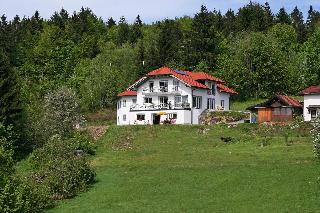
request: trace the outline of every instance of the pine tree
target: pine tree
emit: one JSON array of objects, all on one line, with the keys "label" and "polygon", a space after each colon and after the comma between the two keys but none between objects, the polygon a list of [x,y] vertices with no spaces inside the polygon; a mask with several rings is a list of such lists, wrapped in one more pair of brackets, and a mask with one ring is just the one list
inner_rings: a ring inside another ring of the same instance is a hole
[{"label": "pine tree", "polygon": [[320,12],[319,12],[315,10],[314,10],[312,6],[310,6],[310,8],[308,12],[308,17],[306,23],[307,30],[309,34],[313,33],[314,32],[316,27],[319,25],[320,21]]},{"label": "pine tree", "polygon": [[306,29],[304,24],[303,15],[297,7],[298,6],[296,6],[291,14],[292,21],[293,23],[293,27],[295,28],[297,35],[297,41],[301,43],[303,43],[306,39]]},{"label": "pine tree", "polygon": [[216,61],[218,49],[217,33],[213,26],[212,13],[208,11],[206,7],[202,5],[199,13],[196,14],[193,20],[192,26],[192,30],[191,35],[192,33],[191,44],[191,55],[190,62],[193,68],[202,61],[206,63],[212,69],[214,69],[216,65]]},{"label": "pine tree", "polygon": [[[250,3],[244,7],[240,8],[237,17],[237,21],[239,30],[248,31],[263,31],[267,30],[268,26],[267,19],[265,8],[261,5],[257,3],[254,3],[250,1]],[[270,19],[270,17],[267,18]]]},{"label": "pine tree", "polygon": [[112,17],[110,17],[107,22],[107,28],[109,29],[113,27],[114,26],[116,26],[116,23]]},{"label": "pine tree", "polygon": [[118,26],[119,26],[117,42],[118,45],[121,45],[127,42],[129,38],[129,35],[130,31],[129,26],[124,16],[122,16],[119,21]]},{"label": "pine tree", "polygon": [[59,13],[57,12],[54,13],[49,22],[50,23],[52,23],[58,26],[62,29],[66,28],[65,27],[65,25],[69,18],[69,15],[67,11],[62,8],[60,12]]},{"label": "pine tree", "polygon": [[279,23],[286,24],[290,24],[292,23],[291,18],[287,12],[286,12],[284,7],[280,8],[280,9],[276,17],[276,22]]},{"label": "pine tree", "polygon": [[143,35],[142,34],[141,28],[142,26],[142,22],[139,15],[137,16],[131,31],[130,36],[130,43],[135,43],[139,40],[137,39],[141,39]]},{"label": "pine tree", "polygon": [[164,65],[173,61],[177,58],[177,54],[179,46],[180,41],[182,37],[182,33],[180,28],[178,24],[173,20],[169,20],[167,18],[164,22],[160,24],[159,46],[160,63]]},{"label": "pine tree", "polygon": [[21,111],[19,99],[19,90],[17,84],[17,80],[14,71],[11,67],[9,59],[4,50],[0,47],[0,120],[4,125],[8,125],[12,124],[15,126],[19,125],[20,118],[21,114]]},{"label": "pine tree", "polygon": [[274,21],[274,15],[272,13],[270,6],[268,2],[266,2],[264,7],[265,15],[264,17],[265,21],[266,28],[270,28],[273,25]]},{"label": "pine tree", "polygon": [[223,28],[223,32],[225,36],[228,36],[230,33],[235,32],[237,31],[236,26],[236,18],[233,10],[229,9],[226,13],[224,17],[223,18],[224,27]]}]

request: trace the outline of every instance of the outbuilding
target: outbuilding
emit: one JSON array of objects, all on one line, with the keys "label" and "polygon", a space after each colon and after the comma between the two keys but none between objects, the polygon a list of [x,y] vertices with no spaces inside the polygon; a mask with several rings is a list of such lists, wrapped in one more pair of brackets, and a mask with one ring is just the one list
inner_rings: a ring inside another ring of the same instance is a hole
[{"label": "outbuilding", "polygon": [[280,122],[291,121],[296,114],[301,114],[302,112],[303,105],[296,99],[290,96],[280,95],[276,95],[264,102],[247,108],[249,110],[258,115],[258,123],[269,122]]}]

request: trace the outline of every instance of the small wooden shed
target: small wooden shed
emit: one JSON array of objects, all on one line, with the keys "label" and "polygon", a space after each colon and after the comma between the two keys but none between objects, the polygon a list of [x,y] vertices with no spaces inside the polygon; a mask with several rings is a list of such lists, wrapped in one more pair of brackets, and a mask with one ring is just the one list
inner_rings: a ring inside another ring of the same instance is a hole
[{"label": "small wooden shed", "polygon": [[283,122],[292,120],[294,115],[297,114],[302,114],[303,105],[297,100],[294,98],[290,96],[280,95],[276,95],[271,98],[265,102],[246,108],[256,114],[257,114],[258,118],[258,123],[269,122]]}]

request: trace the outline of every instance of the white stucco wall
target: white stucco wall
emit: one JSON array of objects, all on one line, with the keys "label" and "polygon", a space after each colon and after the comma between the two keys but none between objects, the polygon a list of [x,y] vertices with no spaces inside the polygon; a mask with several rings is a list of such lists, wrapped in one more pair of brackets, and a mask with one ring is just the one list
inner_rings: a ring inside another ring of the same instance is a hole
[{"label": "white stucco wall", "polygon": [[320,105],[320,95],[304,95],[304,103],[303,112],[304,120],[306,121],[310,121],[311,119],[311,114],[309,113],[308,106],[313,105]]},{"label": "white stucco wall", "polygon": [[[117,111],[117,124],[120,125],[147,124],[153,124],[153,114],[156,114],[160,112],[171,113],[176,113],[177,117],[176,124],[199,124],[199,117],[203,111],[207,109],[207,102],[209,97],[215,99],[215,110],[219,106],[221,106],[221,100],[224,100],[224,110],[230,110],[229,105],[229,100],[230,94],[226,93],[221,93],[216,89],[216,95],[209,95],[208,90],[199,88],[192,87],[192,88],[186,85],[180,81],[179,86],[179,90],[182,96],[188,95],[188,102],[191,106],[191,110],[185,109],[186,110],[174,109],[170,110],[166,109],[162,110],[148,110],[130,111],[130,107],[133,103],[132,99],[136,99],[138,105],[143,105],[145,97],[151,97],[154,105],[159,105],[159,96],[168,96],[168,102],[171,102],[174,106],[174,100],[175,94],[170,94],[174,86],[173,83],[174,78],[170,77],[157,77],[148,80],[138,87],[137,92],[137,96],[123,97],[119,98],[117,102],[121,102],[121,107]],[[145,88],[149,89],[149,82],[152,81],[154,82],[154,87],[159,88],[159,80],[168,80],[168,85],[169,93],[161,95],[155,94],[149,95],[151,94],[145,95],[142,90]],[[193,96],[201,96],[202,98],[201,108],[197,109],[192,107],[192,100]],[[145,114],[145,121],[137,121],[137,114]],[[165,120],[166,115],[161,115],[161,121]],[[123,107],[123,101],[126,100],[126,105],[127,106]],[[126,120],[123,120],[123,115],[126,115]],[[208,86],[208,80],[204,83]]]}]

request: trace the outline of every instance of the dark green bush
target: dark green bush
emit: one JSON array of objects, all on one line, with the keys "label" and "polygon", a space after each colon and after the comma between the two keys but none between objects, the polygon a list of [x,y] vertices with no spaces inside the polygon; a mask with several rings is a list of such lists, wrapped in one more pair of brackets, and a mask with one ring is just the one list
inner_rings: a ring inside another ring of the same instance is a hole
[{"label": "dark green bush", "polygon": [[60,199],[73,197],[79,192],[85,190],[90,183],[94,182],[95,178],[95,174],[88,162],[86,153],[82,150],[78,150],[76,145],[73,140],[63,140],[60,136],[56,135],[51,138],[44,146],[34,151],[31,162],[35,171],[33,177],[36,181],[45,185],[48,187],[52,199]]}]

